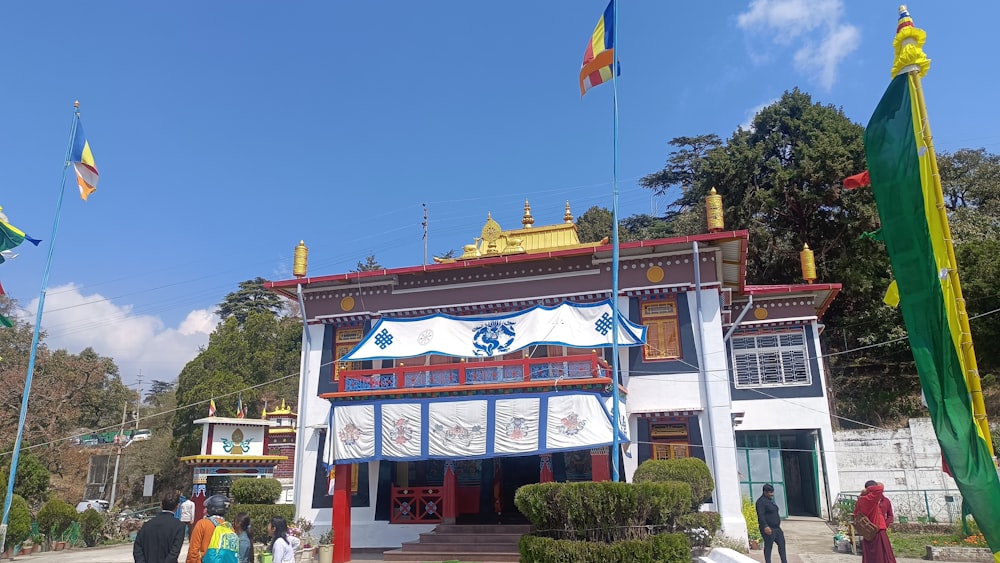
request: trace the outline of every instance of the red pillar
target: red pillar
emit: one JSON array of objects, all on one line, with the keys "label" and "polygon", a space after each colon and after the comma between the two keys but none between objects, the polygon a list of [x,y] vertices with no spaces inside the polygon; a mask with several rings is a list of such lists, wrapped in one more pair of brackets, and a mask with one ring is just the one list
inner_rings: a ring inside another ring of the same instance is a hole
[{"label": "red pillar", "polygon": [[596,482],[605,481],[611,481],[609,461],[609,447],[596,448],[591,449],[592,475],[592,481]]},{"label": "red pillar", "polygon": [[457,517],[457,478],[454,461],[449,460],[445,462],[443,484],[443,495],[442,520],[444,524],[454,524]]},{"label": "red pillar", "polygon": [[539,481],[541,483],[553,482],[554,478],[552,460],[551,454],[540,454]]},{"label": "red pillar", "polygon": [[351,517],[351,464],[336,464],[334,472],[334,491],[332,507],[332,524],[334,536],[333,552],[332,563],[348,563],[351,559],[351,539],[350,535]]}]

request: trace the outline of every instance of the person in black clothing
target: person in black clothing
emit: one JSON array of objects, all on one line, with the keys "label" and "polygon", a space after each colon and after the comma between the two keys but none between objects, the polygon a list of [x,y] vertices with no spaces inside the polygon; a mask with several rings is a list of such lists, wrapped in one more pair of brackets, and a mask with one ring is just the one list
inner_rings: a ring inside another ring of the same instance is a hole
[{"label": "person in black clothing", "polygon": [[787,563],[786,554],[785,538],[780,527],[780,516],[778,507],[774,501],[774,489],[772,485],[766,483],[762,488],[762,495],[756,502],[756,510],[761,533],[764,540],[764,555],[765,563],[770,563],[773,544],[777,544],[781,563]]},{"label": "person in black clothing", "polygon": [[184,542],[186,525],[173,516],[178,504],[178,498],[176,494],[167,492],[161,499],[161,513],[145,523],[138,532],[134,542],[133,555],[135,563],[177,563],[180,552]]}]

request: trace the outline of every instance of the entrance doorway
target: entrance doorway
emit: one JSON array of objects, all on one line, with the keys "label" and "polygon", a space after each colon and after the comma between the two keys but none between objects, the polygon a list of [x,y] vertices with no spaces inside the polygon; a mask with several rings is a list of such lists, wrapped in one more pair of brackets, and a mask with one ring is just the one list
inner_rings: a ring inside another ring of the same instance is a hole
[{"label": "entrance doorway", "polygon": [[736,432],[737,455],[741,492],[742,496],[755,500],[761,495],[763,484],[772,484],[775,490],[775,500],[783,517],[792,516],[820,516],[818,462],[813,431],[787,431],[779,433],[755,432]]}]

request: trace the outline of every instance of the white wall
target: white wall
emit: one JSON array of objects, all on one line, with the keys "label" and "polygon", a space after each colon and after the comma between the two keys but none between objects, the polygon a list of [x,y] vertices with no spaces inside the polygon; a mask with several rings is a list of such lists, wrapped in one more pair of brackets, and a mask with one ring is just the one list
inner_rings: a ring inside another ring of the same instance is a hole
[{"label": "white wall", "polygon": [[[324,324],[309,325],[311,344],[308,356],[308,371],[300,379],[299,386],[305,389],[305,400],[298,410],[299,430],[297,434],[295,471],[294,482],[296,486],[294,492],[296,515],[310,520],[319,528],[329,528],[332,522],[330,509],[322,510],[312,508],[315,474],[319,445],[320,429],[325,428],[328,422],[330,403],[316,396],[320,374],[324,329]],[[307,343],[303,340],[303,351]]]}]

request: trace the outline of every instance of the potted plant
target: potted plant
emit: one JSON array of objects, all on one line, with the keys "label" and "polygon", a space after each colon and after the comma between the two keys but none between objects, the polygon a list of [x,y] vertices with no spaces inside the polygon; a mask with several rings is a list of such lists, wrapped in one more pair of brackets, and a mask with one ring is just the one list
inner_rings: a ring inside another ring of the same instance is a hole
[{"label": "potted plant", "polygon": [[41,552],[46,540],[45,536],[41,533],[37,533],[32,536],[32,542],[33,546],[32,553],[37,553]]}]

